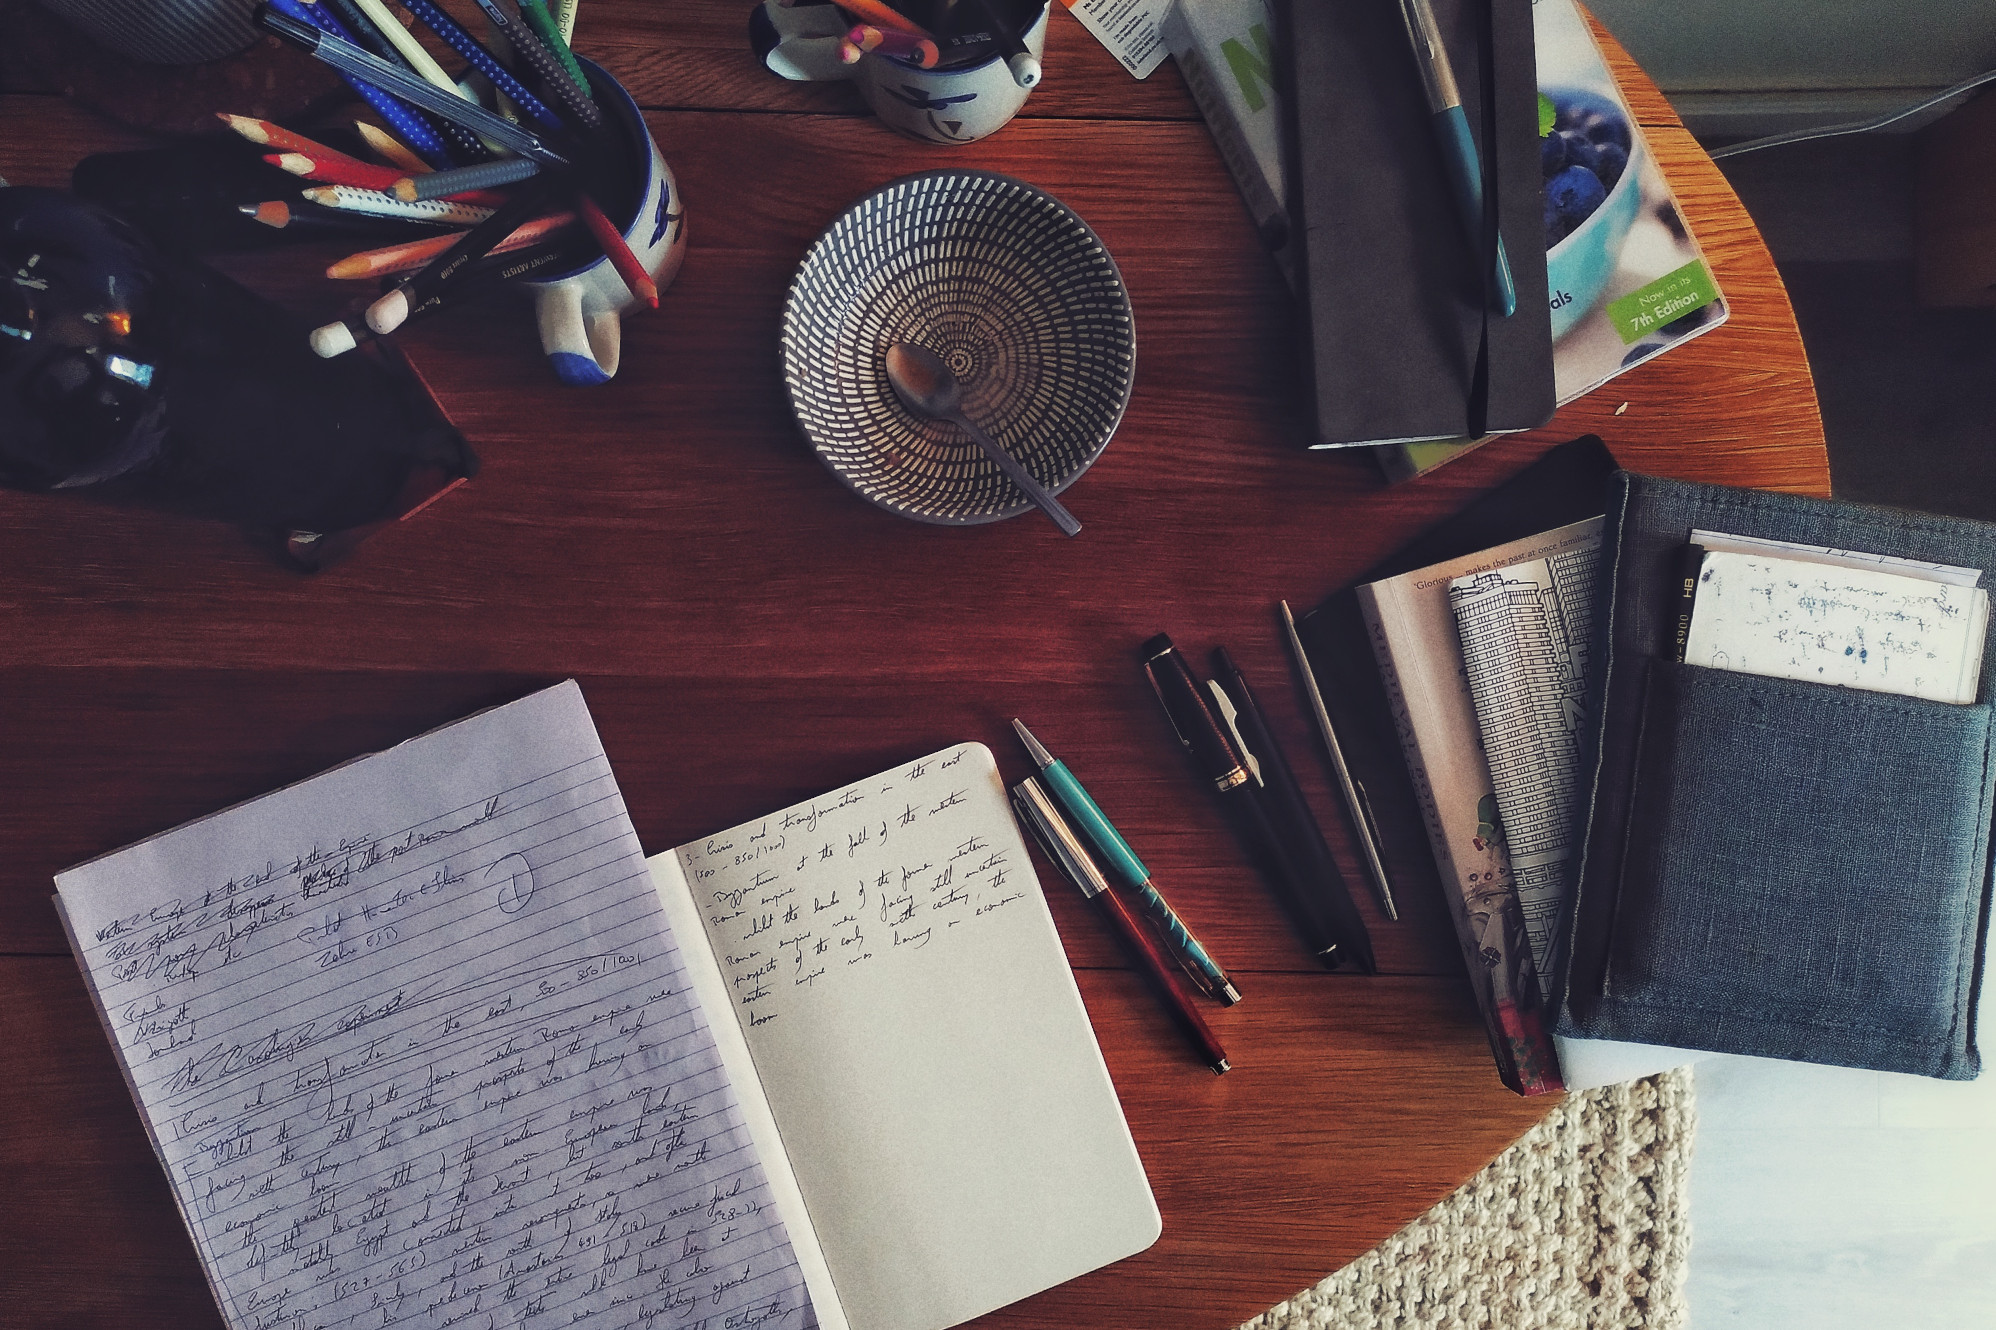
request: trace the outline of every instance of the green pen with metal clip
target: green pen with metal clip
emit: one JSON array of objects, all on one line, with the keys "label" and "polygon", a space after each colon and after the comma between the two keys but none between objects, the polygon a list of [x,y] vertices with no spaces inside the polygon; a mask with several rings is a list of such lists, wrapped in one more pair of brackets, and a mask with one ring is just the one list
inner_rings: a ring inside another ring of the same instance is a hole
[{"label": "green pen with metal clip", "polygon": [[1148,869],[1064,764],[1052,756],[1019,719],[1012,723],[1038,769],[1044,786],[1112,869],[1136,894],[1146,916],[1180,964],[1204,992],[1228,1006],[1241,1001],[1241,994],[1223,969],[1217,964],[1154,886]]}]

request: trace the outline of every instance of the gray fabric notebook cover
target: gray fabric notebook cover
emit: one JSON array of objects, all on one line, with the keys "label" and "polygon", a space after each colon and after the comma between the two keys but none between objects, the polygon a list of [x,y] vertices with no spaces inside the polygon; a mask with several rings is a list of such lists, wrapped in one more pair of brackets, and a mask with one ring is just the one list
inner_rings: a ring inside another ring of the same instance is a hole
[{"label": "gray fabric notebook cover", "polygon": [[1991,881],[1991,673],[1996,654],[1985,650],[1977,702],[1965,706],[1700,668],[1670,660],[1675,562],[1693,527],[1977,567],[1996,588],[1996,526],[1964,520],[1619,473],[1611,482],[1603,557],[1602,667],[1595,682],[1595,736],[1584,781],[1580,857],[1560,978],[1560,1033],[1965,1079],[1980,1071],[1973,1020],[1986,943]]}]

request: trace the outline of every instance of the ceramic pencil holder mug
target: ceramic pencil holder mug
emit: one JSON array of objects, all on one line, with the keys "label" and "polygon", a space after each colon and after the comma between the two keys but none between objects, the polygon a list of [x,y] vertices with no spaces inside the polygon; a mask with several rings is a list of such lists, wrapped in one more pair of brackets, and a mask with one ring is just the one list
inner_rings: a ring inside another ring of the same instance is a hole
[{"label": "ceramic pencil holder mug", "polygon": [[[521,283],[532,292],[540,339],[552,369],[563,382],[578,386],[604,383],[616,374],[620,359],[622,314],[639,302],[608,257],[597,252],[589,262]],[[601,107],[627,141],[627,159],[643,176],[631,181],[617,208],[604,207],[636,258],[661,290],[673,280],[683,260],[686,246],[683,208],[674,179],[632,96],[594,63],[578,55]]]},{"label": "ceramic pencil holder mug", "polygon": [[[750,45],[771,71],[795,81],[851,80],[882,122],[911,137],[934,143],[972,143],[1002,128],[1023,106],[1032,88],[1020,86],[1006,60],[995,54],[977,62],[924,69],[912,61],[871,49],[847,64],[839,48],[855,20],[827,0],[765,0],[751,13]],[[1020,41],[1036,62],[1043,57],[1049,10],[1046,3],[1018,4],[1031,22],[1020,21]]]}]

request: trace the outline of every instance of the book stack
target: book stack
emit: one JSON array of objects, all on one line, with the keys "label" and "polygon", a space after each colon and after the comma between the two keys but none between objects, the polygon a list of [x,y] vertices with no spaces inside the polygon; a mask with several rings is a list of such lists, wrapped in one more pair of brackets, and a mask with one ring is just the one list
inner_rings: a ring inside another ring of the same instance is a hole
[{"label": "book stack", "polygon": [[[1515,277],[1521,253],[1543,251],[1553,402],[1561,406],[1727,320],[1727,305],[1581,12],[1571,0],[1541,0],[1531,6],[1524,77],[1536,83],[1536,158],[1499,182],[1500,197],[1510,185],[1538,200],[1523,239],[1504,229]],[[1298,218],[1297,167],[1285,163],[1294,88],[1314,110],[1310,133],[1297,132],[1292,150],[1317,142],[1323,114],[1343,115],[1341,98],[1371,95],[1386,71],[1404,70],[1411,91],[1416,70],[1405,50],[1379,49],[1370,73],[1331,89],[1323,71],[1282,51],[1289,34],[1265,0],[1205,0],[1177,7],[1163,33],[1268,248],[1289,284],[1310,304],[1312,322],[1342,319],[1384,340],[1385,321],[1367,321],[1392,292],[1417,309],[1419,284],[1389,279],[1377,247],[1353,250],[1351,222],[1319,205],[1320,222],[1340,243],[1318,246],[1320,262],[1366,264],[1364,295],[1336,309],[1312,302],[1301,256],[1309,221]],[[1375,424],[1331,431],[1399,438],[1374,449],[1388,480],[1405,480],[1434,469],[1505,429],[1538,424],[1551,408],[1534,396],[1533,408],[1485,415],[1480,430],[1417,438],[1434,424],[1411,424],[1406,401],[1372,406]],[[1396,135],[1394,163],[1371,162],[1371,171],[1440,170],[1432,146]],[[1440,226],[1419,233],[1421,253],[1445,258],[1467,243]],[[1341,446],[1325,434],[1324,391],[1341,392],[1318,368],[1320,447]],[[1300,41],[1325,17],[1299,6]],[[1409,394],[1405,374],[1392,370],[1383,381]],[[1360,196],[1374,192],[1360,180],[1346,182]],[[1505,18],[1501,11],[1491,26],[1494,41]],[[1450,406],[1472,425],[1462,400]],[[1457,51],[1458,71],[1469,62],[1467,51]],[[1445,199],[1431,220],[1446,221]]]},{"label": "book stack", "polygon": [[[1381,765],[1404,771],[1504,1080],[1523,1095],[1605,1083],[1691,1060],[1694,1049],[1968,1080],[1980,1069],[1973,1028],[1992,868],[1988,582],[1996,572],[1996,529],[1983,524],[1617,473],[1596,440],[1555,451],[1298,626],[1324,691],[1388,714],[1396,754],[1362,748],[1364,726],[1350,725],[1345,747],[1387,825],[1396,805]],[[1377,692],[1353,683],[1370,665]]]}]

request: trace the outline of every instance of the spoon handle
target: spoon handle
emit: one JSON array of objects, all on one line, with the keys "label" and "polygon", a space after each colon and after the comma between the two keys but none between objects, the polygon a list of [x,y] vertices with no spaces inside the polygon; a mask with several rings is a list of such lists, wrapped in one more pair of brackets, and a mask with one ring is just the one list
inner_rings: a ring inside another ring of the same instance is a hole
[{"label": "spoon handle", "polygon": [[1065,535],[1072,537],[1080,531],[1081,524],[1011,453],[987,435],[960,411],[949,417],[981,447],[1000,468]]}]

